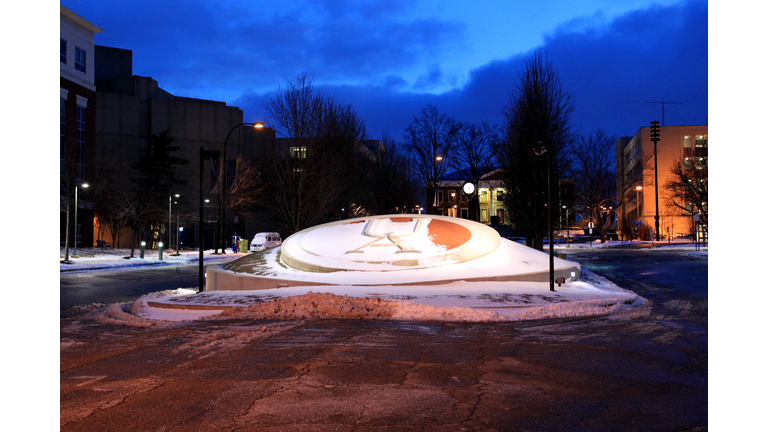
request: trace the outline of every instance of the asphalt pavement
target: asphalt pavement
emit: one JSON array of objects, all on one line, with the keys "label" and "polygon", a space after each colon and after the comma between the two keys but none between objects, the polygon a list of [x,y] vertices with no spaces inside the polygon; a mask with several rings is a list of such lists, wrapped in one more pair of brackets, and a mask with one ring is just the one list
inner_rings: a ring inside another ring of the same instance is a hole
[{"label": "asphalt pavement", "polygon": [[663,271],[675,272],[690,264],[694,278],[707,268],[706,260],[689,261],[685,254],[665,256],[661,269],[652,270],[645,258],[628,259],[645,251],[635,251],[622,258],[620,251],[592,253],[577,252],[586,267],[597,266],[625,284],[621,287],[644,292],[654,303],[613,316],[504,323],[463,323],[415,321],[337,320],[277,321],[271,320],[214,320],[160,324],[149,327],[135,327],[99,322],[93,312],[61,318],[60,385],[60,430],[318,430],[379,431],[383,430],[682,431],[708,430],[708,355],[706,298],[699,291],[667,281]]}]

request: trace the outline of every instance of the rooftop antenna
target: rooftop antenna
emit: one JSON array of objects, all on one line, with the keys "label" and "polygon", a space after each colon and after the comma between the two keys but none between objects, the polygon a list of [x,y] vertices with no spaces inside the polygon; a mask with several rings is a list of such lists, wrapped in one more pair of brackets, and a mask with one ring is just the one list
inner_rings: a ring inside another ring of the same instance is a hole
[{"label": "rooftop antenna", "polygon": [[662,108],[662,126],[665,126],[665,113],[664,111],[665,107],[663,107],[667,104],[672,105],[681,104],[681,102],[678,102],[664,101],[664,98],[662,96],[661,101],[647,101],[644,103],[648,103],[661,104]]}]

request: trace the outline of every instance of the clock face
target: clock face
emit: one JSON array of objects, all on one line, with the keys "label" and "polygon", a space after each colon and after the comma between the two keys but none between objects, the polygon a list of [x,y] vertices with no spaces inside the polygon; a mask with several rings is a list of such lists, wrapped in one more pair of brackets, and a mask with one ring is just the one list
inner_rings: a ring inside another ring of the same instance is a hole
[{"label": "clock face", "polygon": [[463,191],[467,194],[471,194],[474,192],[475,188],[473,184],[471,183],[465,183],[463,187]]}]

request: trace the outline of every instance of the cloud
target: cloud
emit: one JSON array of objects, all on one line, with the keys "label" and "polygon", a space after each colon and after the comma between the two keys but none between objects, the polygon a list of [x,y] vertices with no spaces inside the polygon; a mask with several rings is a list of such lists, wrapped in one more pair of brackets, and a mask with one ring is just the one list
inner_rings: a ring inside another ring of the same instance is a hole
[{"label": "cloud", "polygon": [[[652,120],[661,120],[661,105],[652,102],[673,101],[681,104],[665,106],[665,121],[667,125],[703,124],[707,122],[708,100],[707,3],[703,1],[690,1],[674,6],[655,6],[625,14],[605,24],[599,16],[591,25],[588,19],[562,26],[546,37],[540,49],[545,52],[559,73],[565,90],[573,92],[575,108],[572,118],[574,129],[584,133],[600,127],[609,135],[632,135]],[[437,95],[404,90],[400,85],[322,85],[321,89],[337,96],[338,100],[354,105],[366,121],[370,135],[377,139],[384,130],[398,139],[415,114],[429,103],[461,121],[502,123],[500,111],[508,100],[533,52],[526,52],[504,60],[494,61],[472,71],[468,83],[461,88]],[[434,66],[420,81],[426,87],[443,79],[440,69]],[[244,97],[238,101],[245,112],[263,112],[254,98]]]},{"label": "cloud", "polygon": [[[134,74],[154,77],[163,89],[177,95],[221,100],[242,108],[247,122],[266,119],[261,101],[271,96],[280,84],[306,70],[321,90],[335,95],[338,100],[354,105],[365,119],[372,138],[386,131],[398,139],[413,116],[429,103],[461,121],[501,123],[500,109],[507,103],[532,52],[519,53],[472,69],[464,86],[442,93],[436,92],[456,84],[457,78],[440,60],[466,51],[467,29],[462,22],[412,16],[412,1],[398,0],[388,2],[339,0],[285,2],[281,0],[246,1],[236,0],[171,2],[140,0],[128,2],[97,2],[93,0],[68,0],[61,3],[105,30],[96,36],[96,44],[134,50]],[[598,126],[613,135],[632,134],[652,120],[661,120],[661,106],[652,102],[664,100],[681,103],[665,107],[666,124],[700,124],[707,121],[708,95],[708,3],[703,0],[693,0],[670,6],[652,6],[610,19],[600,12],[566,21],[545,37],[541,46],[560,73],[565,89],[574,93],[573,127],[585,132]]]},{"label": "cloud", "polygon": [[108,23],[105,32],[96,36],[97,44],[134,50],[134,73],[153,77],[167,90],[182,96],[195,96],[212,87],[232,98],[246,89],[260,91],[276,87],[276,78],[290,78],[302,71],[312,71],[318,81],[334,83],[377,81],[396,74],[402,75],[403,69],[419,67],[426,57],[435,60],[461,45],[465,30],[463,23],[430,18],[406,18],[403,12],[410,4],[403,0],[384,2],[370,1],[226,1],[212,2],[200,0],[173,2],[139,0],[130,2],[94,2],[90,0],[68,0],[63,4],[97,25]]}]

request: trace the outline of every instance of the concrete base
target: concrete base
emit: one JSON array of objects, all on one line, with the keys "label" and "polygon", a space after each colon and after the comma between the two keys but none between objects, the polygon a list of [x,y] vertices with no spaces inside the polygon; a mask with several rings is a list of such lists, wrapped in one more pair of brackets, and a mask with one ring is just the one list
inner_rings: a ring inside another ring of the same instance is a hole
[{"label": "concrete base", "polygon": [[[355,284],[339,284],[285,279],[267,276],[260,276],[231,272],[220,267],[208,267],[206,273],[206,282],[205,291],[226,291],[259,290],[299,286],[317,286],[350,285]],[[510,281],[549,282],[549,271],[497,276],[489,276],[473,278],[450,279],[423,281],[416,281],[405,283],[368,283],[364,286],[378,286],[441,285],[448,284],[457,280],[462,280],[474,282],[493,281]],[[572,267],[560,268],[555,270],[555,279],[562,277],[567,280],[571,278],[571,272],[575,273],[574,281],[580,278],[580,269],[577,263]]]}]

